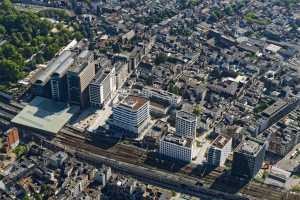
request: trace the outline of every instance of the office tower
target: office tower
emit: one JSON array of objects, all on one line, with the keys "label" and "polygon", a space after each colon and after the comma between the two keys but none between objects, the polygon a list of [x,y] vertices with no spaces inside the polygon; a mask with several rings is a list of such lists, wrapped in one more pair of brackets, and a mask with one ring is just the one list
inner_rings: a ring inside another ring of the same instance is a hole
[{"label": "office tower", "polygon": [[209,148],[208,151],[207,158],[208,164],[212,165],[213,166],[224,166],[224,164],[226,160],[231,152],[232,148],[232,140],[230,137],[222,135],[219,135],[213,142]]},{"label": "office tower", "polygon": [[194,138],[196,137],[197,119],[196,115],[183,111],[179,111],[176,115],[176,135],[182,136],[195,139]]},{"label": "office tower", "polygon": [[159,151],[160,154],[171,158],[187,162],[191,162],[194,157],[196,156],[195,147],[195,142],[194,140],[190,138],[186,138],[182,136],[175,135],[171,133],[169,133],[161,138],[160,142]]},{"label": "office tower", "polygon": [[89,87],[90,105],[94,107],[102,108],[106,102],[111,98],[112,93],[116,91],[116,80],[115,69],[114,67],[111,69],[102,69],[98,72],[93,80],[90,84]]},{"label": "office tower", "polygon": [[72,66],[69,70],[67,75],[68,83],[68,88],[69,100],[70,104],[80,105],[81,109],[82,108],[86,107],[89,103],[89,91],[88,86],[93,79],[95,75],[95,65],[93,52],[92,52],[88,50],[83,50],[76,59],[75,63]]},{"label": "office tower", "polygon": [[248,137],[236,148],[233,155],[232,170],[232,175],[250,179],[256,176],[256,175],[260,169],[263,163],[266,149],[266,143],[263,142],[254,138]]},{"label": "office tower", "polygon": [[50,82],[51,86],[51,97],[53,100],[60,101],[67,101],[68,99],[68,92],[67,79],[67,75],[66,75],[69,68],[73,63],[74,62],[74,58],[71,56],[61,63],[61,64],[53,74],[52,74]]},{"label": "office tower", "polygon": [[148,99],[142,97],[134,96],[131,95],[127,97],[117,105],[113,107],[113,121],[112,126],[116,127],[125,131],[126,135],[127,136],[136,138],[140,136],[144,129],[148,126],[150,118],[149,103]]}]

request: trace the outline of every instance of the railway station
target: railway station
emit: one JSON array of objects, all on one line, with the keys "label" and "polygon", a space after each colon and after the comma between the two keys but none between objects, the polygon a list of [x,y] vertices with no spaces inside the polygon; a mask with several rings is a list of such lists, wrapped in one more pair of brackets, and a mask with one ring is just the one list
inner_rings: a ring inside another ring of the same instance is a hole
[{"label": "railway station", "polygon": [[12,119],[12,122],[17,126],[22,129],[38,130],[39,132],[43,132],[48,133],[57,134],[66,123],[71,119],[73,115],[79,111],[79,107],[75,106],[69,106],[65,103],[61,102],[57,102],[52,100],[41,97],[35,97],[21,112]]}]

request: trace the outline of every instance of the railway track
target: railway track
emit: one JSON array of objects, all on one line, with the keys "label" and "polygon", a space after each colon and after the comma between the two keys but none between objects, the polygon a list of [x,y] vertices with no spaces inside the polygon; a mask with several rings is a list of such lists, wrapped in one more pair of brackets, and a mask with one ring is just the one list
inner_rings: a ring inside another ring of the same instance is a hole
[{"label": "railway track", "polygon": [[5,104],[0,103],[0,119],[7,121],[8,123],[14,118],[17,113],[8,106],[3,105]]},{"label": "railway track", "polygon": [[60,142],[61,144],[69,146],[75,148],[75,149],[80,148],[81,150],[88,151],[94,153],[98,155],[104,156],[104,157],[116,160],[121,161],[132,164],[137,164],[137,160],[134,159],[137,158],[131,155],[127,154],[125,155],[128,157],[123,157],[124,155],[125,154],[119,155],[116,153],[109,152],[97,149],[97,148],[90,145],[84,144],[85,143],[80,143],[80,141],[73,141],[67,140],[67,141],[63,138],[58,138],[57,142]]},{"label": "railway track", "polygon": [[2,118],[1,117],[0,115],[0,125],[3,126],[9,126],[10,122],[9,120],[6,120]]},{"label": "railway track", "polygon": [[2,119],[10,121],[12,119],[14,118],[12,117],[16,116],[10,113],[5,110],[0,109],[0,118],[2,118]]},{"label": "railway track", "polygon": [[257,199],[276,200],[282,200],[284,196],[284,194],[281,189],[275,186],[268,185],[262,184],[252,181],[246,186],[241,189],[240,193],[248,195],[253,197]]},{"label": "railway track", "polygon": [[[77,149],[81,149],[86,151],[119,161],[140,166],[144,166],[151,169],[155,169],[155,167],[148,165],[144,163],[148,157],[147,152],[140,149],[136,149],[122,144],[115,144],[112,148],[108,149],[103,149],[92,144],[91,138],[89,134],[81,131],[67,124],[55,137],[55,141],[60,143],[66,146],[73,147]],[[241,189],[239,192],[244,195],[249,196],[255,199],[278,200],[282,200],[284,195],[284,194],[278,187],[266,185],[258,183],[252,181]],[[224,171],[221,169],[217,169],[213,171],[207,175],[203,177],[199,174],[193,174],[192,172],[193,168],[187,167],[182,169],[176,174],[182,176],[187,177],[196,182],[200,182],[206,185],[212,185],[216,180]],[[0,123],[2,124],[9,125],[11,119],[22,109],[22,105],[14,104],[6,104],[0,101]],[[160,170],[163,171],[168,171],[166,170]]]},{"label": "railway track", "polygon": [[6,104],[4,104],[0,102],[0,110],[5,111],[5,112],[10,114],[14,117],[16,115],[21,111],[13,107]]},{"label": "railway track", "polygon": [[[140,152],[136,149],[134,149],[125,145],[116,144],[112,149],[106,150],[100,148],[87,143],[90,140],[83,140],[83,137],[79,135],[75,137],[72,135],[60,134],[56,139],[61,143],[65,145],[81,149],[87,151],[119,161],[140,166],[144,166],[148,168],[155,169],[153,166],[146,165],[144,162],[147,158],[146,152]],[[255,199],[278,200],[282,200],[284,194],[283,193],[280,188],[273,186],[266,185],[257,183],[252,181],[241,189],[239,192],[244,195],[249,196]],[[186,168],[174,174],[182,176],[187,177],[196,182],[200,182],[206,185],[211,185],[215,182],[217,178],[221,176],[224,171],[222,168],[217,168],[207,175],[203,177],[192,174],[191,176],[191,169]],[[168,170],[163,170],[159,169],[162,171],[166,171]]]}]

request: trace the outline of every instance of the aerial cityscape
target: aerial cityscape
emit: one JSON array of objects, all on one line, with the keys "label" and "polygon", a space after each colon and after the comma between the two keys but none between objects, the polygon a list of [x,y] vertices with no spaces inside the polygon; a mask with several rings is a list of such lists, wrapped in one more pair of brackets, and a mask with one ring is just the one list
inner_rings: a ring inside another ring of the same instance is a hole
[{"label": "aerial cityscape", "polygon": [[300,0],[0,0],[0,200],[300,200]]}]

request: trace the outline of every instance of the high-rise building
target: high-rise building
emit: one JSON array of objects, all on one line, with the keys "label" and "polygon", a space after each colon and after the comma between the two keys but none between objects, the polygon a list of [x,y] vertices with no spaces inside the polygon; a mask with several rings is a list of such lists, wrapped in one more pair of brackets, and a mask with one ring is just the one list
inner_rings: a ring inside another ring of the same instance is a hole
[{"label": "high-rise building", "polygon": [[93,79],[95,75],[95,65],[93,52],[92,52],[88,50],[83,50],[77,57],[75,62],[69,70],[67,75],[68,83],[68,88],[69,100],[70,104],[80,105],[81,107],[82,108],[86,107],[89,103],[89,91],[88,87],[90,83]]},{"label": "high-rise building", "polygon": [[195,145],[195,140],[194,140],[190,138],[186,138],[182,136],[175,135],[171,133],[169,133],[161,138],[160,142],[159,151],[160,154],[171,158],[187,162],[191,162],[194,157],[196,156]]},{"label": "high-rise building", "polygon": [[72,56],[70,57],[69,57],[63,62],[61,64],[53,74],[52,74],[50,82],[51,86],[51,97],[53,100],[60,101],[67,101],[68,99],[68,92],[67,79],[67,75],[66,75],[69,68],[73,63],[74,62],[74,58]]},{"label": "high-rise building", "polygon": [[142,97],[134,96],[131,95],[127,97],[117,105],[113,107],[113,121],[111,125],[118,128],[123,130],[126,132],[126,136],[136,138],[140,136],[140,135],[143,131],[149,125],[150,115],[149,107],[149,103],[148,99]]},{"label": "high-rise building", "polygon": [[183,111],[178,111],[176,115],[176,135],[182,136],[190,138],[194,138],[196,137],[197,119],[196,115]]},{"label": "high-rise building", "polygon": [[231,152],[232,148],[232,140],[230,137],[223,135],[219,135],[213,142],[209,148],[208,151],[207,158],[208,164],[212,165],[213,166],[224,166],[226,160]]},{"label": "high-rise building", "polygon": [[104,106],[105,102],[110,99],[111,95],[115,90],[116,92],[116,80],[115,69],[114,67],[111,69],[105,69],[98,71],[93,81],[90,83],[89,88],[90,105],[94,107],[96,107],[100,108]]},{"label": "high-rise building", "polygon": [[256,176],[262,165],[264,160],[266,149],[266,143],[263,142],[254,138],[248,137],[236,148],[233,155],[232,170],[232,175],[245,178],[250,179]]}]

